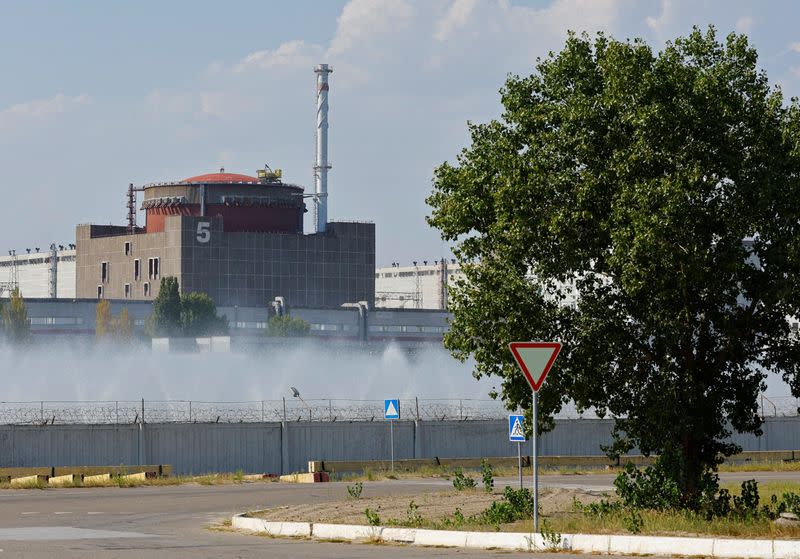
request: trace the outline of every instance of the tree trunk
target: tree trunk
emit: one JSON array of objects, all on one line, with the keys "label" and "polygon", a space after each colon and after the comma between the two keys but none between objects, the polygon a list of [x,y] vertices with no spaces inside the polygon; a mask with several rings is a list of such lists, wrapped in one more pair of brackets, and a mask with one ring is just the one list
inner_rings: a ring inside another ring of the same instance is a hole
[{"label": "tree trunk", "polygon": [[686,433],[683,437],[682,449],[683,465],[683,477],[681,480],[681,489],[684,502],[688,504],[695,501],[699,487],[699,483],[702,472],[702,466],[700,462],[698,443],[691,433]]}]

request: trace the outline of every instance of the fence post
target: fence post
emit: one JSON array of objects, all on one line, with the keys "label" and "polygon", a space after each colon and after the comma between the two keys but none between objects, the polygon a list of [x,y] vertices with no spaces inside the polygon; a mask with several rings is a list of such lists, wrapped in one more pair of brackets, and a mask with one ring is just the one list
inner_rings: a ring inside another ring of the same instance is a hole
[{"label": "fence post", "polygon": [[285,424],[286,420],[286,401],[284,396],[283,398],[283,421]]},{"label": "fence post", "polygon": [[144,450],[145,442],[144,426],[145,416],[144,418],[145,402],[143,397],[141,400],[141,413],[139,425],[138,450],[138,465],[143,465],[145,458],[145,448]]},{"label": "fence post", "polygon": [[189,423],[193,422],[192,421],[192,402],[190,399],[189,404]]},{"label": "fence post", "polygon": [[419,406],[418,397],[415,396],[415,400],[416,416],[417,420],[421,419],[420,418],[419,411]]}]

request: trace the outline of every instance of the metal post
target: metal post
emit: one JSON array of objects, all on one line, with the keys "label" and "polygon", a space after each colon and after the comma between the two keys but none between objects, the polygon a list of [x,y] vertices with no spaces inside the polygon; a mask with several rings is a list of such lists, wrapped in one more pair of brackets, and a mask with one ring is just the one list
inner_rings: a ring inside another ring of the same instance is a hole
[{"label": "metal post", "polygon": [[390,435],[391,457],[391,468],[392,474],[394,471],[394,458],[393,435],[393,428],[394,420],[390,419]]},{"label": "metal post", "polygon": [[533,519],[534,533],[538,533],[538,450],[537,446],[538,432],[538,411],[537,392],[533,391],[533,398],[532,423],[533,429],[532,438],[533,452],[532,456],[533,468],[533,494],[534,502]]},{"label": "metal post", "polygon": [[40,413],[41,421],[43,424],[44,420],[44,414],[43,405],[43,401],[40,401]]},{"label": "metal post", "polygon": [[522,463],[521,446],[521,442],[517,442],[518,452],[518,468],[519,484],[521,490],[523,487]]},{"label": "metal post", "polygon": [[332,409],[332,404],[330,398],[329,400],[329,421],[333,422]]},{"label": "metal post", "polygon": [[286,401],[284,396],[283,399],[283,420],[285,423],[287,419],[286,406]]},{"label": "metal post", "polygon": [[118,405],[118,401],[115,401],[115,410],[116,420],[116,424],[119,424],[119,414]]},{"label": "metal post", "polygon": [[418,397],[415,397],[416,416],[416,417],[419,422],[420,417],[419,412],[419,406]]},{"label": "metal post", "polygon": [[265,419],[265,404],[263,400],[261,402],[261,422],[263,423]]},{"label": "metal post", "polygon": [[189,403],[189,423],[193,422],[192,421],[192,402],[191,400],[187,403]]}]

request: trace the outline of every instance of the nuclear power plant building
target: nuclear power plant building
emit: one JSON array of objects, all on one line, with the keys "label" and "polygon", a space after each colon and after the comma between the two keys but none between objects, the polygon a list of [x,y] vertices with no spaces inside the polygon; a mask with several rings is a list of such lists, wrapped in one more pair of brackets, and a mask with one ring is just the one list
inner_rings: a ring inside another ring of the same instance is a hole
[{"label": "nuclear power plant building", "polygon": [[375,288],[375,229],[373,223],[328,222],[322,232],[303,234],[304,197],[302,187],[281,182],[279,175],[266,168],[258,177],[222,172],[192,177],[181,181],[150,184],[143,187],[146,224],[142,229],[131,222],[127,226],[79,225],[76,232],[76,297],[83,298],[150,300],[158,294],[160,279],[167,276],[177,277],[182,292],[205,292],[220,306],[264,306],[277,297],[283,297],[288,305],[308,308],[331,308],[363,300],[373,307]]}]

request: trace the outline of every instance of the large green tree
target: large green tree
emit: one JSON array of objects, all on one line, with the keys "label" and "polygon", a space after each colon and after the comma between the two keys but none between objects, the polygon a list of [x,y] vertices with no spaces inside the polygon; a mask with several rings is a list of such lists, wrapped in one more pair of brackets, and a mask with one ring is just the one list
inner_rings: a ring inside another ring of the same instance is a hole
[{"label": "large green tree", "polygon": [[182,313],[181,300],[177,278],[170,276],[161,279],[159,293],[153,301],[153,314],[148,318],[147,330],[150,335],[155,337],[159,336],[168,337],[178,336],[182,333],[181,311]]},{"label": "large green tree", "polygon": [[429,221],[454,247],[466,277],[450,294],[453,321],[444,343],[458,358],[475,357],[475,374],[503,377],[501,394],[511,408],[529,403],[530,392],[512,361],[506,344],[513,340],[560,340],[565,347],[541,394],[542,428],[552,427],[552,416],[569,400],[617,419],[615,452],[637,445],[643,452],[677,457],[676,479],[687,497],[693,495],[704,473],[738,448],[726,439],[734,431],[760,434],[757,396],[765,387],[766,370],[780,372],[800,397],[799,348],[786,317],[797,316],[800,275],[800,110],[794,98],[788,105],[757,66],[757,54],[743,35],[731,34],[722,42],[711,27],[676,40],[657,53],[640,40],[621,42],[605,37],[569,36],[563,49],[538,62],[532,76],[510,76],[501,92],[503,111],[501,119],[470,127],[471,145],[460,153],[457,163],[436,168]]}]

